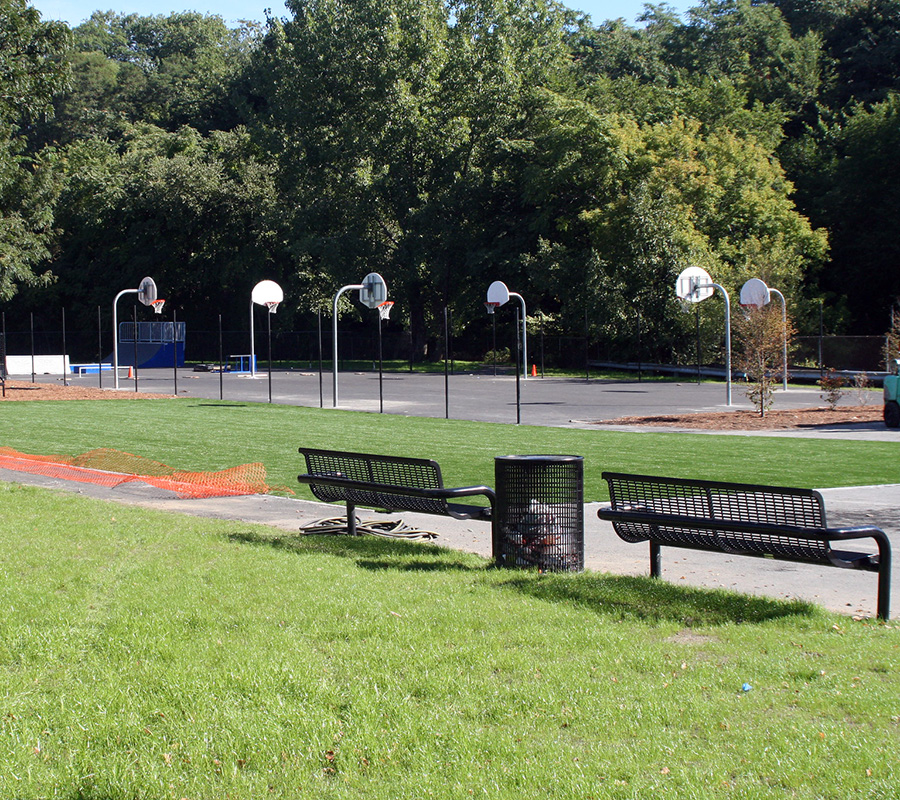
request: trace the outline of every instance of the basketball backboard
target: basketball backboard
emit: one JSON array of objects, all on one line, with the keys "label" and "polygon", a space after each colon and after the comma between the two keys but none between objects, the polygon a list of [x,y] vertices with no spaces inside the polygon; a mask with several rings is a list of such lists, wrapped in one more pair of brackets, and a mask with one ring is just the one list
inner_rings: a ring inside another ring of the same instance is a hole
[{"label": "basketball backboard", "polygon": [[282,288],[276,282],[269,280],[263,280],[256,284],[252,290],[251,297],[253,303],[261,305],[267,305],[271,303],[278,303],[282,302],[284,297]]},{"label": "basketball backboard", "polygon": [[771,299],[770,289],[765,282],[757,278],[752,278],[745,282],[740,291],[740,306],[746,306],[761,307],[767,305]]},{"label": "basketball backboard", "polygon": [[487,292],[487,302],[501,306],[507,303],[511,297],[507,286],[501,281],[495,281],[489,285]]},{"label": "basketball backboard", "polygon": [[679,299],[692,303],[700,302],[712,296],[715,290],[711,276],[702,267],[691,266],[682,271],[676,281],[676,293]]},{"label": "basketball backboard", "polygon": [[359,300],[370,309],[376,309],[379,305],[387,300],[388,295],[386,282],[380,274],[374,272],[369,274],[362,280],[362,287],[359,291]]},{"label": "basketball backboard", "polygon": [[157,300],[157,287],[154,281],[151,277],[144,277],[141,282],[138,289],[138,300],[147,307]]}]

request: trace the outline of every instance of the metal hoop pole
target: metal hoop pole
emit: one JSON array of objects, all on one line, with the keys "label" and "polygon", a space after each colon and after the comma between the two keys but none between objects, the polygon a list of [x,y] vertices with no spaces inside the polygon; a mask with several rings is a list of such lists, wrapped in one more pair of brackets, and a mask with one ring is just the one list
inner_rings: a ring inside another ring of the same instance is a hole
[{"label": "metal hoop pole", "polygon": [[344,292],[351,290],[360,290],[365,287],[361,284],[347,285],[341,288],[336,294],[333,301],[333,385],[333,407],[338,408],[338,342],[337,331],[338,303],[341,296]]},{"label": "metal hoop pole", "polygon": [[781,302],[782,306],[783,342],[783,390],[787,392],[788,384],[788,338],[786,308],[786,300],[784,296],[779,290],[769,287],[770,293],[778,296]]},{"label": "metal hoop pole", "polygon": [[268,349],[268,402],[272,404],[272,345],[271,322],[272,313],[267,313]]},{"label": "metal hoop pole", "polygon": [[119,292],[116,296],[113,302],[113,323],[114,343],[113,360],[114,382],[114,388],[119,390],[119,376],[118,369],[119,361],[118,357],[117,302],[124,295],[130,293],[138,293],[140,289],[127,289]]},{"label": "metal hoop pole", "polygon": [[725,288],[717,284],[717,288],[721,291],[725,298],[726,314],[726,406],[732,406],[732,382],[731,359],[731,345],[730,298]]},{"label": "metal hoop pole", "polygon": [[383,413],[383,360],[382,337],[382,320],[380,312],[378,318],[378,353],[379,375],[379,413]]},{"label": "metal hoop pole", "polygon": [[250,342],[251,346],[250,351],[250,364],[251,378],[255,378],[255,343],[254,320],[254,303],[251,298],[250,307]]},{"label": "metal hoop pole", "polygon": [[522,352],[522,374],[524,379],[527,379],[527,366],[528,362],[527,351],[527,318],[526,305],[523,297],[518,293],[510,291],[509,296],[518,298],[521,304],[522,311],[521,324]]},{"label": "metal hoop pole", "polygon": [[495,312],[492,316],[492,333],[493,331],[492,340],[493,366],[493,376],[497,377],[497,353],[496,330],[496,315]]},{"label": "metal hoop pole", "polygon": [[715,283],[708,284],[698,284],[694,286],[693,291],[695,295],[702,289],[706,289],[711,287],[719,290],[722,294],[725,301],[726,323],[725,339],[726,353],[726,406],[732,406],[731,348],[730,298],[728,293],[722,285]]},{"label": "metal hoop pole", "polygon": [[[516,424],[521,424],[521,393],[520,374],[518,368],[518,361],[520,354],[518,331],[517,330],[516,341],[516,360],[517,364],[516,373]],[[519,311],[517,308],[516,315],[517,316],[516,323],[517,323],[516,328],[518,329],[519,317]]]}]

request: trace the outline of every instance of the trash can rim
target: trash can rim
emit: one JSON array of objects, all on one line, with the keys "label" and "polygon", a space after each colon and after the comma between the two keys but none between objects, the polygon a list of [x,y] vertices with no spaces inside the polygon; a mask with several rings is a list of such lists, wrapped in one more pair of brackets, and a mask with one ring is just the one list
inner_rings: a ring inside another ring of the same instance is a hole
[{"label": "trash can rim", "polygon": [[529,454],[531,455],[516,455],[496,456],[494,461],[515,461],[519,460],[538,461],[546,460],[554,462],[583,461],[583,456],[575,455]]}]

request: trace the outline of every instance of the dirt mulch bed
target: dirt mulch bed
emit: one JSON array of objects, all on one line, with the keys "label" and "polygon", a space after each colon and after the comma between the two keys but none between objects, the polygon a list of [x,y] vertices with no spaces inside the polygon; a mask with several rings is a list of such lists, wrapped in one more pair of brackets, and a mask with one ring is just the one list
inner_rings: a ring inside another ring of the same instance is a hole
[{"label": "dirt mulch bed", "polygon": [[625,417],[609,420],[595,421],[596,425],[637,425],[707,430],[783,430],[838,426],[882,421],[882,407],[873,405],[839,407],[833,411],[827,408],[812,408],[768,411],[764,418],[750,410],[636,417]]},{"label": "dirt mulch bed", "polygon": [[112,400],[135,399],[171,399],[173,395],[128,391],[90,387],[56,384],[34,383],[23,381],[7,380],[5,397],[0,397],[0,401],[73,400]]}]

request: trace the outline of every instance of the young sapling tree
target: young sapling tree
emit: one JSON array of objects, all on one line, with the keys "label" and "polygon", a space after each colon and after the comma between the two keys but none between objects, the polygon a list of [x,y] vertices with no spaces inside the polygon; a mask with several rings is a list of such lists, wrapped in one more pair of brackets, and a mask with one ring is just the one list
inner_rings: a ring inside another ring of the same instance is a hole
[{"label": "young sapling tree", "polygon": [[772,405],[776,388],[784,373],[784,346],[786,337],[789,344],[794,331],[790,318],[783,320],[781,310],[772,304],[762,307],[748,307],[743,309],[744,313],[737,315],[734,325],[738,345],[736,362],[738,369],[744,373],[748,385],[746,389],[747,396],[761,417],[765,417],[766,412]]}]

